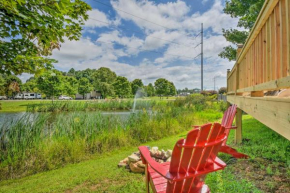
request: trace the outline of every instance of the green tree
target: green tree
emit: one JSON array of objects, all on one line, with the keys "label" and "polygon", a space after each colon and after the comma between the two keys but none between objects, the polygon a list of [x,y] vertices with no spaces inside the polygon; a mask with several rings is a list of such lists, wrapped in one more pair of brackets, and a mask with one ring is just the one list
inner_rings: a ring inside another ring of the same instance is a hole
[{"label": "green tree", "polygon": [[75,76],[75,72],[76,72],[74,68],[72,68],[68,71],[67,75],[70,76]]},{"label": "green tree", "polygon": [[81,35],[82,26],[88,18],[87,11],[92,9],[87,3],[80,0],[71,1],[69,0],[49,0],[45,1],[41,0],[0,0],[0,73],[14,74],[17,75],[24,72],[31,73],[40,73],[44,71],[44,69],[50,69],[56,61],[50,58],[49,57],[54,49],[60,49],[60,44],[63,43],[65,38],[72,40],[78,40]]},{"label": "green tree", "polygon": [[221,87],[218,92],[220,94],[225,94],[227,92],[227,88],[225,87]]},{"label": "green tree", "polygon": [[[227,30],[223,29],[223,34],[227,41],[231,42],[235,45],[240,44],[244,44],[249,33],[249,32],[252,28],[263,5],[265,0],[227,0],[226,3],[224,10],[225,13],[231,15],[231,17],[235,18],[239,18],[238,27],[242,27],[246,29],[247,30],[241,31],[240,31],[236,29],[229,29]],[[230,61],[236,60],[236,48],[234,48],[232,45],[223,48],[225,49],[218,55],[223,58],[227,58]]]},{"label": "green tree", "polygon": [[92,89],[91,85],[89,81],[89,79],[88,79],[84,77],[79,80],[79,85],[78,89],[79,93],[83,95],[83,99],[84,99],[84,95],[87,93],[89,93]]},{"label": "green tree", "polygon": [[160,98],[163,96],[169,95],[167,94],[170,92],[169,83],[168,85],[168,80],[167,80],[163,78],[160,78],[156,80],[154,84],[155,88],[155,91],[158,96],[160,96]]},{"label": "green tree", "polygon": [[131,86],[132,90],[132,94],[135,95],[139,88],[142,88],[144,86],[142,80],[140,79],[136,79],[132,81]]},{"label": "green tree", "polygon": [[[115,82],[117,76],[115,72],[111,71],[110,69],[105,67],[101,67],[93,73],[93,84],[95,89],[101,92],[104,98],[105,98],[108,96],[113,96],[114,94],[114,88],[112,84]],[[105,88],[102,88],[103,87]]]},{"label": "green tree", "polygon": [[43,93],[48,97],[52,97],[53,100],[54,98],[54,96],[58,96],[62,94],[63,90],[63,78],[62,73],[56,70],[51,70],[53,71],[45,71],[42,75],[38,77],[36,81],[38,86],[39,90]]},{"label": "green tree", "polygon": [[172,96],[176,95],[176,90],[175,86],[173,82],[168,82],[169,90],[169,91],[168,95],[172,95]]},{"label": "green tree", "polygon": [[22,82],[21,81],[17,76],[13,75],[3,75],[2,77],[4,80],[3,89],[0,90],[4,90],[4,92],[7,96],[12,97],[14,97],[19,91],[20,93],[20,87],[22,86]]},{"label": "green tree", "polygon": [[5,80],[1,74],[0,75],[0,96],[3,95],[5,95]]},{"label": "green tree", "polygon": [[26,92],[37,92],[35,93],[39,92],[39,90],[37,84],[37,79],[33,77],[32,77],[25,82],[27,83],[22,84],[21,89],[22,93],[23,91]]},{"label": "green tree", "polygon": [[146,90],[145,88],[147,95],[147,96],[152,97],[150,96],[155,96],[155,90],[153,85],[151,84],[153,83],[149,83],[147,87],[146,85]]},{"label": "green tree", "polygon": [[63,94],[65,94],[69,96],[74,97],[76,93],[77,95],[78,89],[78,82],[76,78],[71,76],[65,76],[63,79]]},{"label": "green tree", "polygon": [[98,92],[99,91],[100,91],[102,95],[102,96],[104,99],[108,97],[109,96],[114,96],[115,94],[113,85],[109,84],[105,82],[100,82],[98,86],[99,86]]},{"label": "green tree", "polygon": [[115,94],[120,98],[130,97],[132,92],[131,88],[131,84],[130,83],[126,77],[118,76],[113,85],[114,87]]},{"label": "green tree", "polygon": [[116,73],[112,71],[108,68],[104,67],[102,67],[100,68],[94,72],[93,77],[94,77],[94,81],[97,82],[105,82],[109,84],[113,84],[117,77]]}]

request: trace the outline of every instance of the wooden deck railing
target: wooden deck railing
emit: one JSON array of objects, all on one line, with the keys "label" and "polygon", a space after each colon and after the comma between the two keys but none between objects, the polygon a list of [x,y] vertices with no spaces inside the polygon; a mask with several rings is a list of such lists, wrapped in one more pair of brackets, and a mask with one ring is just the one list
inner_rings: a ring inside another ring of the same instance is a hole
[{"label": "wooden deck railing", "polygon": [[249,36],[243,49],[238,57],[235,65],[228,76],[228,94],[263,90],[272,90],[284,88],[289,88],[290,76],[290,0],[266,0],[265,4],[252,31]]},{"label": "wooden deck railing", "polygon": [[242,137],[242,111],[244,111],[286,138],[290,140],[290,97],[283,98],[264,96],[265,91],[270,90],[277,90],[290,88],[290,0],[266,0],[264,5],[248,38],[238,56],[237,61],[231,71],[228,71],[227,84],[228,94],[227,101],[238,106],[238,112],[236,117],[237,123],[236,138],[236,142],[241,142]]}]

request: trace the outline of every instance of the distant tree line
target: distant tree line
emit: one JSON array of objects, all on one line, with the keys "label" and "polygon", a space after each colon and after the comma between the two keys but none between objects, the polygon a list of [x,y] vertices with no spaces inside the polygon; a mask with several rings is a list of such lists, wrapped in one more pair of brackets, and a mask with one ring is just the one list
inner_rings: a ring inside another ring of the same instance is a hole
[{"label": "distant tree line", "polygon": [[24,84],[16,75],[0,75],[0,95],[5,95],[13,98],[18,92],[35,92],[40,93],[45,97],[50,98],[61,95],[67,95],[73,97],[78,93],[84,96],[85,94],[94,90],[100,92],[103,98],[111,97],[126,98],[133,97],[138,91],[141,96],[160,96],[158,97],[167,96],[171,96],[176,94],[176,89],[173,83],[163,78],[157,79],[154,84],[150,83],[148,85],[144,85],[141,79],[136,79],[131,82],[125,77],[116,75],[116,73],[105,67],[97,69],[76,70],[72,68],[67,72],[62,72],[54,69],[46,71],[40,75],[29,78]]}]

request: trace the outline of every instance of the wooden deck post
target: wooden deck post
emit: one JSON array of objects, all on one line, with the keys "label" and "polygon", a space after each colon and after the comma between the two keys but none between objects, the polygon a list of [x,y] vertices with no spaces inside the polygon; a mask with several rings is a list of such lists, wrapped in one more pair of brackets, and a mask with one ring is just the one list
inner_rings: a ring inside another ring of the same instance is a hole
[{"label": "wooden deck post", "polygon": [[242,110],[239,108],[237,108],[236,119],[236,123],[237,129],[235,131],[235,143],[241,143],[242,141]]}]

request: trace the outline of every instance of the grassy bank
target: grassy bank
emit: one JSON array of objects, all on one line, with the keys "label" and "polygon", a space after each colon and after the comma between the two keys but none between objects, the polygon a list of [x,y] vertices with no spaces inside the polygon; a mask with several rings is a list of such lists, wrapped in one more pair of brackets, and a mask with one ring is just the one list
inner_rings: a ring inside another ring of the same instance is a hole
[{"label": "grassy bank", "polygon": [[[225,170],[209,174],[205,180],[213,192],[218,193],[230,192],[241,193],[274,192],[289,192],[289,188],[290,173],[286,163],[286,148],[290,146],[290,142],[263,125],[249,116],[244,116],[243,121],[243,132],[245,140],[242,145],[230,145],[251,156],[250,160],[236,160],[224,154],[219,154],[228,165]],[[6,193],[31,192],[119,192],[132,192],[141,193],[145,192],[144,175],[129,173],[124,169],[120,169],[116,166],[119,161],[138,149],[137,146],[121,148],[111,152],[105,153],[101,156],[97,156],[90,160],[75,164],[71,164],[63,168],[51,171],[41,173],[20,179],[4,181],[0,182],[0,192]],[[172,149],[177,140],[185,136],[186,132],[156,141],[144,143],[144,145],[157,146],[164,149]],[[233,134],[231,132],[229,142],[233,141]],[[270,163],[265,167],[264,163],[266,162]]]},{"label": "grassy bank", "polygon": [[[92,110],[100,108],[99,110],[116,110],[114,109],[124,110],[131,109],[133,104],[133,99],[124,99],[120,100],[114,99],[110,99],[106,100],[77,100],[65,101],[55,100],[53,105],[51,100],[0,100],[1,106],[0,113],[19,112],[26,112],[27,108],[31,111],[36,111],[45,112],[53,110],[58,111],[63,105],[66,110],[72,110],[77,108],[81,110]],[[169,97],[168,100],[165,96],[161,99],[158,97],[147,97],[142,99],[138,99],[139,103],[146,103],[146,101],[151,101],[152,103],[157,102],[165,102],[169,100],[175,100],[177,97]],[[116,105],[116,101],[124,101],[119,105],[115,106],[107,105],[111,100],[111,104]],[[69,108],[65,107],[69,104]],[[102,107],[103,102],[105,104]],[[72,106],[76,105],[76,107]]]},{"label": "grassy bank", "polygon": [[192,124],[198,124],[219,119],[222,114],[220,110],[222,106],[212,103],[202,96],[198,96],[193,98],[183,99],[162,103],[156,103],[152,108],[153,112],[144,110],[137,113],[129,114],[126,119],[116,116],[105,116],[97,112],[84,113],[86,112],[77,112],[57,114],[43,113],[36,115],[28,114],[16,121],[8,121],[0,129],[0,167],[1,179],[17,178],[43,171],[50,170],[62,167],[68,163],[76,163],[88,159],[94,155],[99,155],[122,147],[126,147],[160,139],[164,137],[171,136],[189,129]]}]

